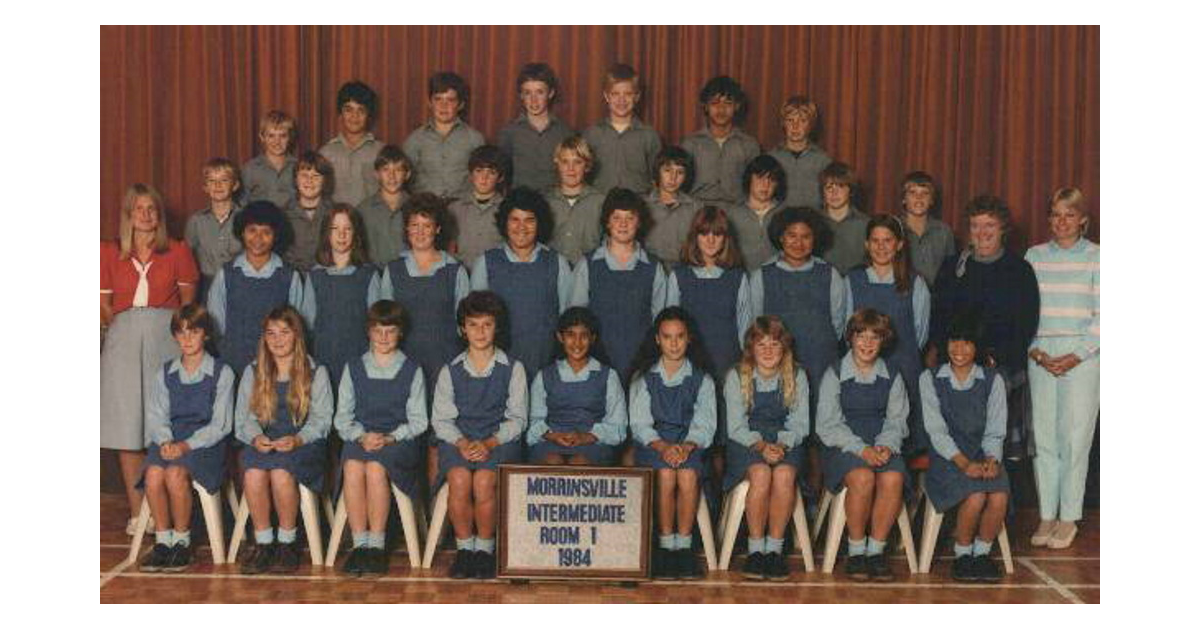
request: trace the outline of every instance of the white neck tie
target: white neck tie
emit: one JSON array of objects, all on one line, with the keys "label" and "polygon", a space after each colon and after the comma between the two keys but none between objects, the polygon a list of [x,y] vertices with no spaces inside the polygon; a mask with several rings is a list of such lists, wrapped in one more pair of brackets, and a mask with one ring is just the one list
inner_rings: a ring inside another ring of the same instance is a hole
[{"label": "white neck tie", "polygon": [[134,295],[132,305],[134,307],[144,307],[148,306],[149,297],[148,272],[154,261],[143,264],[135,258],[131,257],[132,264],[139,275],[138,283]]}]

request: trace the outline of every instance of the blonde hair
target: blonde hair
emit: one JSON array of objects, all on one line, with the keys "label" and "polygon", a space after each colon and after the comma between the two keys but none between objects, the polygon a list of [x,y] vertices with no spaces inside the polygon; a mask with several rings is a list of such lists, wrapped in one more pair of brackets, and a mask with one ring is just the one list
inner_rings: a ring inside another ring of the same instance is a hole
[{"label": "blonde hair", "polygon": [[150,184],[135,183],[128,188],[125,195],[120,215],[119,236],[119,260],[126,260],[131,257],[133,246],[133,226],[131,213],[139,198],[144,197],[150,198],[153,203],[158,218],[158,222],[153,243],[153,252],[165,252],[169,247],[169,242],[165,217],[163,211],[163,199],[160,193]]},{"label": "blonde hair", "polygon": [[788,98],[780,108],[780,114],[781,118],[787,118],[789,115],[797,113],[802,114],[815,124],[818,117],[819,110],[815,102],[814,102],[806,96],[795,95]]},{"label": "blonde hair", "polygon": [[295,140],[296,132],[294,119],[284,112],[277,110],[271,110],[264,115],[260,120],[259,125],[259,135],[260,139],[264,137],[267,131],[271,129],[281,129],[287,131],[289,138],[289,150],[291,147],[291,142]]},{"label": "blonde hair", "polygon": [[781,343],[783,353],[780,364],[781,385],[784,406],[790,409],[795,399],[797,366],[793,352],[793,337],[779,317],[774,315],[766,315],[756,318],[745,334],[743,354],[737,366],[742,395],[748,412],[752,409],[754,398],[753,376],[756,368],[756,361],[754,355],[754,347],[757,342],[766,337],[774,338]]},{"label": "blonde hair", "polygon": [[250,408],[263,428],[273,422],[277,404],[276,382],[279,372],[274,356],[267,347],[265,331],[268,324],[275,321],[282,322],[290,328],[294,335],[290,380],[287,397],[287,404],[294,426],[303,425],[310,407],[313,369],[308,360],[303,322],[298,312],[290,306],[282,306],[269,311],[263,322],[263,334],[259,339],[255,373],[255,378],[250,404]]},{"label": "blonde hair", "polygon": [[1085,196],[1079,188],[1073,187],[1061,187],[1054,192],[1051,198],[1049,205],[1051,209],[1060,202],[1065,203],[1069,208],[1073,209],[1086,218],[1089,214],[1085,206]]},{"label": "blonde hair", "polygon": [[229,173],[235,192],[240,186],[240,170],[238,166],[229,159],[219,157],[208,160],[202,168],[202,177],[206,182],[210,175],[221,172]]},{"label": "blonde hair", "polygon": [[594,164],[594,157],[590,146],[584,138],[580,135],[576,134],[560,142],[555,149],[553,157],[556,162],[561,158],[563,153],[572,152],[578,155],[585,162],[587,171],[591,171]]}]

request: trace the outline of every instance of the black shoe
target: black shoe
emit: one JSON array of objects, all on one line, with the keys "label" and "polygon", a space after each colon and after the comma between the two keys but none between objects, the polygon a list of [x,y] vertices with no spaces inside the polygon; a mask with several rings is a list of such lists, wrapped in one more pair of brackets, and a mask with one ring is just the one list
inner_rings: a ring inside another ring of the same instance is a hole
[{"label": "black shoe", "polygon": [[974,570],[974,574],[977,580],[990,583],[999,582],[1002,578],[1001,572],[995,561],[989,556],[976,556],[973,558]]},{"label": "black shoe", "polygon": [[952,566],[951,576],[954,580],[964,582],[972,582],[977,581],[978,577],[976,570],[975,558],[970,555],[956,556]]},{"label": "black shoe", "polygon": [[139,567],[142,572],[159,572],[169,565],[174,548],[162,543],[156,543],[152,549],[148,557],[143,561]]},{"label": "black shoe", "polygon": [[675,550],[676,559],[677,577],[683,580],[697,580],[703,578],[703,573],[702,569],[697,561],[695,554],[689,549]]},{"label": "black shoe", "polygon": [[270,569],[272,573],[283,574],[295,573],[298,569],[300,560],[296,542],[289,543],[278,543],[273,565],[272,564]]},{"label": "black shoe", "polygon": [[761,552],[754,552],[749,554],[743,564],[741,573],[744,578],[752,580],[761,580],[766,578],[764,569],[765,555]]},{"label": "black shoe", "polygon": [[673,550],[668,550],[660,548],[656,548],[652,568],[652,575],[655,579],[670,580],[677,579],[678,573],[676,562],[676,556]]},{"label": "black shoe", "polygon": [[478,579],[490,580],[495,578],[496,574],[496,559],[494,554],[490,552],[475,550],[472,565],[473,569],[471,577]]},{"label": "black shoe", "polygon": [[474,552],[460,548],[456,553],[455,558],[450,568],[449,577],[453,579],[465,579],[473,576],[474,572]]},{"label": "black shoe", "polygon": [[389,569],[389,559],[387,551],[381,548],[364,548],[362,559],[359,569],[362,577],[379,577],[387,574]]},{"label": "black shoe", "polygon": [[845,569],[846,575],[851,579],[857,581],[865,581],[870,578],[867,565],[867,560],[865,555],[860,554],[858,555],[852,555],[847,558]]},{"label": "black shoe", "polygon": [[167,563],[160,569],[164,572],[180,572],[184,571],[192,565],[192,547],[181,542],[175,544],[171,549],[171,554]]},{"label": "black shoe", "polygon": [[246,574],[260,574],[270,570],[275,561],[276,551],[276,543],[268,543],[264,544],[256,544],[250,556],[243,561],[240,566],[241,573]]},{"label": "black shoe", "polygon": [[766,579],[773,581],[785,581],[789,578],[790,572],[785,558],[781,552],[766,553],[763,572]]},{"label": "black shoe", "polygon": [[894,575],[891,570],[885,555],[881,553],[867,556],[866,562],[868,575],[872,581],[889,582],[894,581]]},{"label": "black shoe", "polygon": [[367,547],[354,547],[346,559],[342,567],[342,571],[348,575],[359,576],[363,575],[363,562],[367,551]]}]

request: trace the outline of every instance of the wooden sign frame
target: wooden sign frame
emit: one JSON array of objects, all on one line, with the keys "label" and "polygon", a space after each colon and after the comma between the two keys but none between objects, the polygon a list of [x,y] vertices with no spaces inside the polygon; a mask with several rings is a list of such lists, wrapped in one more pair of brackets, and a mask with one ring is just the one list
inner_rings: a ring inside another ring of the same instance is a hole
[{"label": "wooden sign frame", "polygon": [[[653,499],[654,489],[652,468],[576,466],[513,465],[505,464],[499,466],[497,489],[498,496],[497,526],[498,577],[502,579],[548,579],[642,581],[649,580]],[[641,503],[639,568],[635,571],[604,569],[532,569],[508,570],[508,515],[513,503],[509,496],[511,477],[515,474],[524,474],[537,473],[561,476],[596,476],[638,478],[642,480],[644,490]]]}]

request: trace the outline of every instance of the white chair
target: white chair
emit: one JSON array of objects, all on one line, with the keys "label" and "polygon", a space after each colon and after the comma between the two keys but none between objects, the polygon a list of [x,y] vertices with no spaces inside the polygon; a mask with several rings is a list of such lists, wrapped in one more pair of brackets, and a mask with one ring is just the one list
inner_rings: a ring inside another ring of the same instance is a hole
[{"label": "white chair", "polygon": [[[827,533],[821,572],[828,574],[832,573],[846,522],[845,503],[848,490],[844,488],[834,497],[827,490],[822,498],[814,531],[818,531],[826,513],[829,514],[829,528]],[[910,573],[917,573],[918,565],[907,507],[902,503],[896,523],[900,532],[900,544],[905,553]]]},{"label": "white chair", "polygon": [[[211,494],[197,482],[193,480],[191,485],[199,496],[199,501],[207,531],[214,564],[224,564],[226,561],[224,532],[220,500],[221,491]],[[150,507],[147,499],[144,495],[137,519],[137,530],[132,540],[128,556],[129,565],[136,563],[141,547],[147,523],[150,517]],[[232,492],[232,486],[227,482],[225,488]]]},{"label": "white chair", "polygon": [[[937,543],[937,538],[944,515],[937,511],[931,499],[926,496],[924,520],[920,550],[919,573],[929,573]],[[1002,523],[997,537],[1006,573],[1011,574],[1015,571],[1006,526]]]},{"label": "white chair", "polygon": [[[750,484],[744,480],[727,494],[722,514],[721,533],[721,546],[719,570],[727,571],[731,560],[733,547],[737,537],[745,510],[745,504]],[[795,544],[800,548],[806,573],[814,570],[814,560],[803,498],[798,487],[796,501],[792,517]]]},{"label": "white chair", "polygon": [[[415,514],[413,501],[394,484],[390,484],[399,514],[405,539],[405,545],[409,556],[410,566],[415,569],[421,567],[421,557],[417,519]],[[331,521],[331,530],[328,548],[325,555],[325,566],[333,567],[348,517],[344,491],[339,499],[334,517]]]},{"label": "white chair", "polygon": [[[318,501],[315,493],[302,484],[298,484],[300,499],[300,511],[307,537],[312,565],[316,567],[323,565],[323,549],[318,511]],[[237,554],[244,536],[249,516],[249,506],[244,492],[239,502],[235,520],[234,529],[228,552],[228,563],[236,562]]]}]

